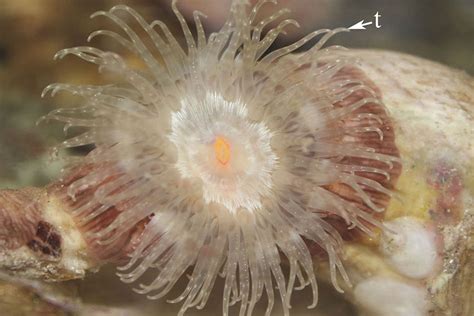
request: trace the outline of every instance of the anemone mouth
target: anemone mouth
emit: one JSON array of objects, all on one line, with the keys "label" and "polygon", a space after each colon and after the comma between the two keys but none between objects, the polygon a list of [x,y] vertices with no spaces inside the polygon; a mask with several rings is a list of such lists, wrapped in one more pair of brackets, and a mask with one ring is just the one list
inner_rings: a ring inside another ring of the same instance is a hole
[{"label": "anemone mouth", "polygon": [[[329,258],[331,280],[338,291],[337,272],[349,284],[341,259],[342,239],[339,231],[328,218],[335,217],[346,226],[371,234],[375,226],[381,226],[374,214],[381,213],[392,194],[392,185],[399,172],[399,159],[389,118],[373,86],[355,71],[354,62],[343,55],[340,47],[321,48],[331,36],[345,29],[315,31],[295,43],[264,55],[276,38],[294,20],[285,20],[262,37],[263,28],[284,14],[282,10],[262,20],[256,19],[260,7],[271,0],[260,0],[248,13],[243,1],[233,1],[229,19],[220,31],[206,37],[199,18],[199,13],[195,13],[196,40],[173,0],[172,7],[182,27],[187,49],[183,49],[164,23],[160,21],[148,23],[134,10],[122,5],[94,15],[107,17],[120,27],[126,37],[111,31],[96,31],[91,36],[110,36],[144,61],[145,71],[133,70],[120,55],[90,47],[69,48],[57,53],[58,57],[73,54],[124,80],[127,85],[85,86],[54,84],[44,90],[55,92],[65,90],[86,98],[84,107],[55,110],[46,117],[66,122],[66,126],[85,126],[88,132],[59,144],[58,149],[93,144],[95,149],[74,163],[71,173],[59,187],[53,188],[70,206],[76,221],[83,229],[92,249],[104,260],[126,256],[129,260],[120,276],[123,282],[135,283],[151,270],[157,275],[149,284],[139,284],[137,291],[155,300],[167,295],[181,278],[192,269],[188,283],[181,295],[170,302],[182,302],[181,314],[191,307],[204,308],[218,275],[224,277],[223,312],[226,316],[230,306],[240,301],[240,315],[250,315],[264,294],[268,299],[267,316],[273,308],[276,286],[285,314],[289,313],[291,296],[298,280],[301,287],[310,286],[314,295],[313,308],[317,301],[317,288],[310,243],[322,248]],[[121,14],[133,19],[152,41],[163,62],[158,61]],[[309,51],[293,57],[288,54],[319,35],[319,42]],[[282,260],[289,264],[289,275],[282,273]]]},{"label": "anemone mouth", "polygon": [[271,132],[263,123],[252,122],[249,118],[246,106],[240,101],[228,101],[216,93],[208,92],[201,99],[183,99],[181,109],[171,114],[171,131],[169,138],[177,149],[177,159],[176,166],[182,177],[201,182],[205,203],[215,202],[222,205],[229,211],[234,213],[239,207],[251,211],[261,207],[261,197],[267,197],[272,187],[271,173],[274,169],[277,159],[270,146]]}]

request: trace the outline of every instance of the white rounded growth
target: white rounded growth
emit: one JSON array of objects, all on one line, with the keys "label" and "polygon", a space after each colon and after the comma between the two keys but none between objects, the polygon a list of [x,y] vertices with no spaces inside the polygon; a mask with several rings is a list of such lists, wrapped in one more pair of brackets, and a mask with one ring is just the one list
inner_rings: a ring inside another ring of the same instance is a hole
[{"label": "white rounded growth", "polygon": [[384,234],[380,247],[385,256],[387,261],[399,272],[408,277],[419,279],[428,277],[433,270],[438,256],[436,248],[434,233],[428,229],[418,219],[411,217],[402,217],[385,223],[385,224],[391,231],[387,230]]},{"label": "white rounded growth", "polygon": [[426,299],[426,294],[424,290],[408,284],[385,277],[373,277],[363,281],[356,286],[354,292],[356,301],[371,315],[396,316],[417,316],[426,315],[428,308],[428,303]]}]

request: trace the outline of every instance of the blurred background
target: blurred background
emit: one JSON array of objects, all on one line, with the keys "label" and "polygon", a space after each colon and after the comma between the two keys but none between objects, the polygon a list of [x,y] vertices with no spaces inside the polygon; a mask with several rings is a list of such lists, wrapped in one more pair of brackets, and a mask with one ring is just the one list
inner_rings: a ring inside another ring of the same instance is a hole
[{"label": "blurred background", "polygon": [[[57,124],[34,124],[38,119],[54,108],[77,105],[81,101],[63,93],[53,99],[49,97],[41,99],[41,92],[49,83],[58,82],[85,83],[100,83],[101,79],[95,67],[72,57],[59,61],[53,61],[53,55],[62,48],[85,45],[88,34],[97,29],[115,29],[111,22],[104,18],[89,19],[89,15],[98,10],[105,10],[119,3],[124,3],[134,8],[149,21],[156,19],[164,20],[180,38],[179,26],[170,8],[170,0],[0,0],[0,188],[12,188],[30,185],[44,185],[57,175],[61,164],[50,162],[48,148],[63,138],[62,128]],[[330,42],[349,47],[393,50],[421,56],[474,74],[474,0],[426,0],[418,1],[360,0],[280,0],[278,7],[287,6],[293,11],[291,15],[301,23],[301,29],[289,29],[289,35],[282,37],[273,45],[272,49],[290,42],[315,29],[324,28],[348,27],[363,19],[374,22],[374,14],[378,11],[381,28],[370,26],[364,31],[355,31],[338,35]],[[124,296],[136,305],[144,298],[131,295],[110,271],[92,276],[92,281],[83,285],[83,297],[90,301],[100,304],[106,301],[127,306]],[[191,22],[193,10],[198,9],[209,16],[204,25],[208,31],[218,30],[227,16],[230,0],[180,0],[178,6]],[[323,296],[336,296],[332,287],[322,286],[322,296],[317,315],[354,315],[353,309],[347,304],[331,304],[331,300]],[[119,48],[116,44],[105,38],[96,38],[92,44],[112,50]],[[162,308],[174,315],[177,307],[164,304]],[[139,303],[152,311],[157,308],[148,303]],[[104,291],[103,284],[109,284],[108,291]],[[270,4],[267,9],[276,10]],[[303,311],[307,302],[301,305]],[[307,314],[316,315],[313,310]]]}]

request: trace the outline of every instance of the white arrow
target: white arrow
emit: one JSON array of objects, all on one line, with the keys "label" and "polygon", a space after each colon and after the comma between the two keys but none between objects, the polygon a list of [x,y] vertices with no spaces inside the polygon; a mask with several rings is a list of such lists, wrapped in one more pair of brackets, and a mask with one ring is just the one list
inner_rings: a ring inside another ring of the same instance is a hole
[{"label": "white arrow", "polygon": [[362,20],[348,28],[350,30],[364,30],[366,29],[365,26],[373,24],[372,23],[371,21],[369,22],[364,23],[364,20]]}]

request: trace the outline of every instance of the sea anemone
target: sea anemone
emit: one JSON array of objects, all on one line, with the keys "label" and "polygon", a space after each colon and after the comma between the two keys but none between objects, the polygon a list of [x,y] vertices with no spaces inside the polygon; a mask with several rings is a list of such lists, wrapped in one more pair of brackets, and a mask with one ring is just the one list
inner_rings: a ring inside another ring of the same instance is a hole
[{"label": "sea anemone", "polygon": [[[323,47],[330,37],[347,29],[319,30],[311,33],[291,45],[271,51],[269,47],[288,26],[298,23],[286,18],[263,35],[263,31],[288,11],[282,10],[258,20],[259,8],[272,0],[261,0],[251,8],[243,1],[233,1],[228,20],[218,32],[206,36],[201,21],[202,13],[194,12],[195,31],[194,35],[173,0],[172,8],[181,26],[186,44],[184,49],[162,21],[147,22],[131,8],[121,5],[94,14],[114,21],[125,35],[103,29],[93,32],[88,39],[98,36],[111,37],[142,60],[144,68],[134,69],[120,54],[91,47],[78,47],[61,50],[56,56],[60,58],[71,54],[98,65],[100,71],[118,78],[114,84],[104,86],[52,84],[44,92],[66,90],[85,99],[83,107],[53,110],[46,118],[66,122],[65,128],[80,127],[87,131],[61,143],[56,150],[93,144],[93,149],[85,156],[70,158],[71,170],[80,170],[79,175],[64,181],[65,195],[71,201],[73,215],[94,249],[100,248],[103,258],[121,251],[129,258],[119,274],[123,282],[132,283],[151,272],[156,274],[150,284],[140,284],[136,291],[154,299],[165,296],[181,278],[188,276],[189,280],[182,294],[171,302],[183,301],[180,314],[191,307],[204,308],[218,275],[224,277],[223,314],[228,315],[229,306],[240,301],[240,315],[250,315],[265,291],[268,302],[266,316],[272,311],[276,287],[286,316],[289,312],[291,295],[294,289],[311,285],[314,300],[310,307],[316,306],[318,293],[311,249],[316,245],[324,250],[329,259],[332,282],[338,291],[337,270],[345,282],[350,283],[341,261],[342,238],[329,219],[342,219],[348,226],[372,234],[375,227],[381,227],[376,214],[384,211],[384,203],[392,194],[391,182],[399,161],[389,118],[375,90],[365,81],[357,77],[353,60],[344,56],[342,46]],[[320,39],[312,48],[298,55],[288,55],[316,37]],[[129,241],[131,231],[135,236],[126,251],[117,246],[119,240]],[[130,20],[142,29],[138,32],[128,24]],[[288,274],[281,267],[287,264]]]}]

